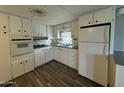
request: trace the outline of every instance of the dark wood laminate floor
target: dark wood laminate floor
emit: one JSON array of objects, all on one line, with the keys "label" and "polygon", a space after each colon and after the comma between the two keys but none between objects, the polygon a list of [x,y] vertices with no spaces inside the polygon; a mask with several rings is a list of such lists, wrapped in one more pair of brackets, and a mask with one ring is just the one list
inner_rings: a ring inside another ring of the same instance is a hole
[{"label": "dark wood laminate floor", "polygon": [[79,75],[77,71],[62,64],[54,61],[53,61],[49,63],[48,63],[37,68],[35,70],[21,76],[13,80],[15,82],[15,86],[18,87],[102,87],[98,84],[95,84],[97,83],[91,81],[86,78],[83,77]]}]

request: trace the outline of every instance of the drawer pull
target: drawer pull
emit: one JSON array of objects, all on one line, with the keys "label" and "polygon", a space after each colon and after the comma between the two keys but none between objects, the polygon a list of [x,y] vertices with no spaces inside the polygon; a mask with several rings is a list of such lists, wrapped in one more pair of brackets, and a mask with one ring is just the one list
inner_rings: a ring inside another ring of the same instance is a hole
[{"label": "drawer pull", "polygon": [[22,64],[22,62],[19,63]]}]

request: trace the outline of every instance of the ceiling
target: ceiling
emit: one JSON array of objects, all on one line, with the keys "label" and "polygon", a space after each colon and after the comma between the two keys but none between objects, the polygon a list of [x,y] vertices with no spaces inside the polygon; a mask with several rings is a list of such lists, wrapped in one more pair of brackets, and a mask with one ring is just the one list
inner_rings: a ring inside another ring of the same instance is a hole
[{"label": "ceiling", "polygon": [[[19,16],[28,17],[33,19],[40,20],[42,22],[50,25],[54,25],[62,23],[73,20],[77,19],[79,16],[85,13],[99,9],[107,7],[110,7],[106,5],[0,5],[0,11],[15,15]],[[40,9],[46,11],[46,15],[42,16],[34,16],[31,12],[30,13],[31,9]]]}]

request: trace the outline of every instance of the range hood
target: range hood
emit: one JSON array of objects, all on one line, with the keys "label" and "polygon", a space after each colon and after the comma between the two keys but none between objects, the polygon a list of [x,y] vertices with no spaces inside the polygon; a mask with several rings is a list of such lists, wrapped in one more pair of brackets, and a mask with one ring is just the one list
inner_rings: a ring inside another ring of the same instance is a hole
[{"label": "range hood", "polygon": [[48,37],[42,36],[33,36],[33,40],[44,40],[48,39]]}]

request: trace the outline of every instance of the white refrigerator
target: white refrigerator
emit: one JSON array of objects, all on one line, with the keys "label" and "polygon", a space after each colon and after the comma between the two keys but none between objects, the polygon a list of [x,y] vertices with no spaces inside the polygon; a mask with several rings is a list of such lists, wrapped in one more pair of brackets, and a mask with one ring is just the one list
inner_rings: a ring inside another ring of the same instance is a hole
[{"label": "white refrigerator", "polygon": [[98,26],[94,27],[84,28],[80,29],[79,34],[79,74],[87,78],[100,84],[104,86],[107,86],[108,82],[108,62],[109,46],[109,37],[110,29],[110,25],[101,25],[103,26]]}]

